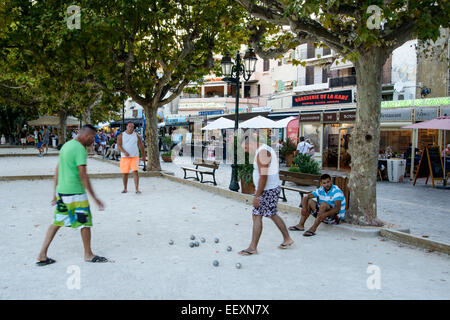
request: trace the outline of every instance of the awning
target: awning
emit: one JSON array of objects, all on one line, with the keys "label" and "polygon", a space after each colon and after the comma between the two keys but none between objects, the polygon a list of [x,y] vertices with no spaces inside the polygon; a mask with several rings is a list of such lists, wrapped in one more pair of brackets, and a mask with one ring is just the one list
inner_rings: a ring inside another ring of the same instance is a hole
[{"label": "awning", "polygon": [[277,123],[274,121],[267,118],[261,116],[257,116],[257,117],[250,119],[239,124],[240,129],[241,128],[247,128],[260,129],[269,128],[267,129],[273,128],[277,128]]},{"label": "awning", "polygon": [[214,121],[213,121],[201,129],[204,130],[208,130],[225,129],[229,129],[234,128],[235,122],[231,120],[222,117],[218,119]]}]

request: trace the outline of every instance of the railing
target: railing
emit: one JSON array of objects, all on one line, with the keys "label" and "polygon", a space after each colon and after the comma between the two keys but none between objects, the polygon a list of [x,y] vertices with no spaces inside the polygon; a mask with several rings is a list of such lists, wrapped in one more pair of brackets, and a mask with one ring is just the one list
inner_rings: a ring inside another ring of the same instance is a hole
[{"label": "railing", "polygon": [[353,75],[351,76],[337,78],[333,78],[329,79],[330,88],[337,87],[341,87],[355,85],[356,83],[356,76]]}]

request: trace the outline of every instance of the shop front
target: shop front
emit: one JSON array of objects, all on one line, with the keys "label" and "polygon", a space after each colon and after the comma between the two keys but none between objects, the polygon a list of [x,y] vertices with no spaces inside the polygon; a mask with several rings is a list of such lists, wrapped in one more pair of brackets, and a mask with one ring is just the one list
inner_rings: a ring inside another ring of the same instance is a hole
[{"label": "shop front", "polygon": [[351,159],[348,150],[351,131],[357,113],[352,109],[345,109],[343,110],[325,110],[313,112],[309,111],[302,112],[300,115],[300,135],[303,136],[313,144],[315,150],[314,159],[320,163],[323,168],[334,170],[349,170],[349,165]]}]

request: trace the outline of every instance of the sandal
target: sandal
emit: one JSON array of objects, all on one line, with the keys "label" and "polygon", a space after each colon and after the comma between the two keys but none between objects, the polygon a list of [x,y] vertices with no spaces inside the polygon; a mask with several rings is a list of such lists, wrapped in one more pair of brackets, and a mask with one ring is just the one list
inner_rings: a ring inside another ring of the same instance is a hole
[{"label": "sandal", "polygon": [[309,230],[307,231],[302,235],[307,237],[311,236],[314,236],[315,234],[315,233]]},{"label": "sandal", "polygon": [[43,266],[55,263],[56,261],[50,258],[48,258],[44,261],[40,261],[36,262],[36,265],[39,266]]},{"label": "sandal", "polygon": [[283,249],[287,249],[293,246],[294,242],[293,243],[287,244],[280,244],[278,247],[278,248]]},{"label": "sandal", "polygon": [[246,249],[239,251],[238,254],[246,256],[256,254],[256,252],[251,252]]},{"label": "sandal", "polygon": [[88,261],[86,262],[91,262],[93,263],[100,262],[104,263],[102,262],[108,262],[108,259],[104,257],[96,256],[95,257]]},{"label": "sandal", "polygon": [[298,228],[295,224],[294,226],[290,226],[288,229],[288,230],[293,231],[305,231],[305,229],[303,228]]}]

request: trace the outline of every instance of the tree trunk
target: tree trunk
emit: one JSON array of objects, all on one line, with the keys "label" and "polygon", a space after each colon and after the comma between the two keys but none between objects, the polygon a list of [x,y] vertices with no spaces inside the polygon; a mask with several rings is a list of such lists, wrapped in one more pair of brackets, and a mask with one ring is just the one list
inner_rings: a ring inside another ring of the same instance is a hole
[{"label": "tree trunk", "polygon": [[58,138],[58,143],[62,145],[63,144],[66,142],[67,138],[67,129],[66,125],[67,113],[64,111],[60,111],[58,112],[59,118],[59,126],[58,130],[59,130],[58,134],[59,140]]},{"label": "tree trunk", "polygon": [[147,167],[149,171],[161,171],[159,150],[158,143],[158,139],[157,116],[156,118],[157,112],[157,108],[151,105],[146,105],[144,108],[146,119],[146,134],[147,154],[147,158],[148,162]]},{"label": "tree trunk", "polygon": [[359,57],[355,64],[357,84],[357,103],[356,120],[355,125],[351,133],[350,143],[351,169],[349,186],[350,190],[350,207],[346,220],[353,224],[379,226],[383,223],[377,219],[376,185],[377,181],[377,163],[379,147],[380,131],[381,98],[382,70],[385,59],[383,51],[380,48],[374,47],[365,52],[361,52]]}]

